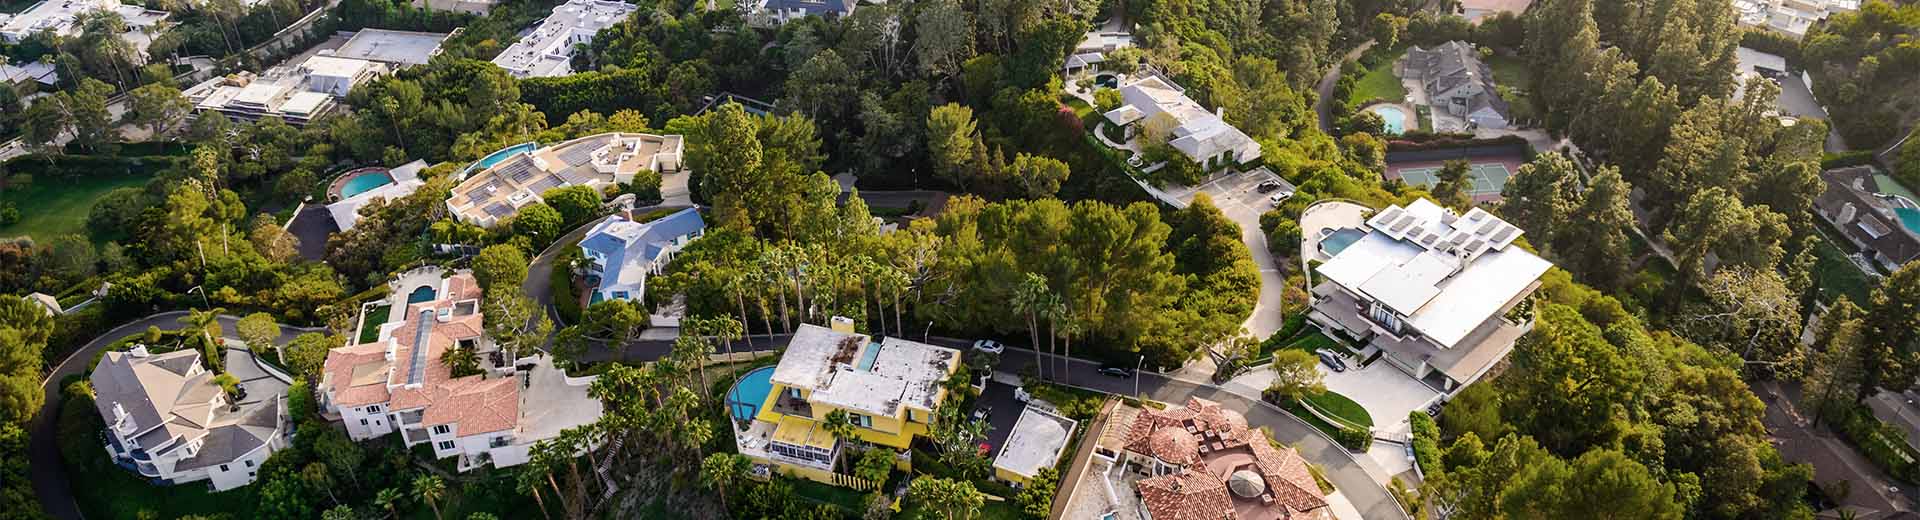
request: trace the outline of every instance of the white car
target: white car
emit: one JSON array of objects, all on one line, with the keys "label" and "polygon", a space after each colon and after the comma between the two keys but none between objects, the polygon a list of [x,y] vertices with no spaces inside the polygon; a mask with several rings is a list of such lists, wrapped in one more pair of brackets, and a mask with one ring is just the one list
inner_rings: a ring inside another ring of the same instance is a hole
[{"label": "white car", "polygon": [[973,345],[973,349],[980,351],[998,355],[1003,353],[1005,349],[1005,345],[993,340],[986,340],[977,340]]},{"label": "white car", "polygon": [[1291,191],[1282,191],[1269,197],[1269,199],[1272,204],[1277,206],[1295,194]]}]

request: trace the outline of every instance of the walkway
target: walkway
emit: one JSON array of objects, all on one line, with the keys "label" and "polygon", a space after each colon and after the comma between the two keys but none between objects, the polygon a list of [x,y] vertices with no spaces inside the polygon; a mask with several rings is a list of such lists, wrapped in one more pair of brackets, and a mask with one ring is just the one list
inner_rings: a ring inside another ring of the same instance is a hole
[{"label": "walkway", "polygon": [[[57,442],[58,417],[64,398],[58,384],[66,377],[86,372],[94,355],[119,339],[142,332],[150,326],[171,329],[184,328],[187,311],[171,311],[148,316],[111,329],[74,352],[52,369],[41,384],[47,398],[30,424],[30,470],[36,493],[48,515],[61,520],[77,520],[83,518],[73,496]],[[300,334],[308,332],[321,332],[325,329],[294,327],[282,324],[282,333],[275,343],[284,345]],[[229,340],[237,329],[238,316],[222,315],[217,318]]]}]

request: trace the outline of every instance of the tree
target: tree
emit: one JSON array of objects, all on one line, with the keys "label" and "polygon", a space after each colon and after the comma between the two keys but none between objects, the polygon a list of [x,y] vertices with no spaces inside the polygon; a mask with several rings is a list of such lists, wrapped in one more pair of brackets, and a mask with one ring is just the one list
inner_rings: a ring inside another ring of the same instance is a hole
[{"label": "tree", "polygon": [[718,493],[722,506],[722,517],[729,516],[727,503],[731,488],[742,480],[750,463],[744,456],[730,453],[713,453],[701,462],[700,479],[703,486]]},{"label": "tree", "polygon": [[559,237],[565,221],[560,213],[550,206],[542,202],[536,202],[521,208],[511,220],[511,227],[517,235],[522,235],[531,238],[535,247],[543,248]]},{"label": "tree", "polygon": [[1583,454],[1571,464],[1550,456],[1529,461],[1511,476],[1500,493],[1500,508],[1508,518],[1568,518],[1575,517],[1664,519],[1677,520],[1682,517],[1682,509],[1674,500],[1672,488],[1658,480],[1646,467],[1614,449],[1597,449]]},{"label": "tree", "polygon": [[914,31],[918,36],[912,47],[923,72],[929,77],[940,78],[956,72],[961,64],[973,56],[973,33],[970,17],[957,0],[933,0],[919,5],[919,12],[913,19]]},{"label": "tree", "polygon": [[[1568,220],[1579,204],[1580,171],[1573,161],[1558,152],[1550,152],[1535,157],[1532,161],[1520,166],[1502,190],[1503,201],[1499,209],[1500,215],[1519,228],[1526,230],[1536,245],[1546,247],[1556,244],[1555,233],[1569,229]],[[1571,235],[1585,235],[1586,230],[1581,230]]]},{"label": "tree", "polygon": [[446,489],[445,481],[441,477],[433,475],[422,475],[413,479],[412,486],[413,494],[415,498],[427,503],[433,509],[436,520],[442,515],[438,506],[438,501],[445,497]]},{"label": "tree", "polygon": [[526,295],[519,286],[495,288],[485,302],[487,318],[484,323],[487,333],[502,350],[515,359],[531,353],[553,335],[554,323],[543,307]]},{"label": "tree", "polygon": [[80,282],[96,273],[99,256],[89,240],[77,234],[63,234],[48,242],[47,246],[42,250],[46,257],[40,264],[46,268],[46,273],[57,279],[59,284],[68,284]]},{"label": "tree", "polygon": [[[1629,195],[1632,190],[1616,168],[1608,166],[1599,169],[1572,215],[1558,247],[1562,263],[1592,285],[1608,289],[1621,287],[1629,276],[1631,243],[1630,233],[1636,221],[1629,204]],[[1523,227],[1529,230],[1541,228]]]},{"label": "tree", "polygon": [[1015,159],[1011,167],[1012,171],[1009,175],[1019,186],[1021,196],[1035,199],[1053,196],[1070,173],[1068,165],[1058,160],[1047,157],[1020,153]]},{"label": "tree", "polygon": [[854,475],[860,478],[873,482],[885,483],[895,464],[895,453],[892,449],[882,446],[867,446],[861,453],[855,464]]},{"label": "tree", "polygon": [[964,189],[970,180],[970,171],[973,165],[971,154],[977,140],[977,131],[972,109],[958,104],[949,103],[933,109],[929,114],[927,122],[927,148],[936,173],[949,182]]},{"label": "tree", "polygon": [[1471,206],[1473,201],[1470,196],[1471,181],[1469,175],[1471,170],[1469,164],[1463,160],[1453,160],[1446,163],[1437,175],[1438,181],[1432,188],[1432,194],[1437,202],[1444,206],[1457,209]]},{"label": "tree", "polygon": [[178,88],[163,84],[154,83],[141,86],[128,91],[127,95],[131,105],[131,123],[146,127],[154,136],[163,138],[168,136],[183,123],[193,107]]},{"label": "tree", "polygon": [[1027,517],[1031,519],[1042,520],[1050,517],[1056,489],[1059,483],[1060,476],[1056,468],[1049,466],[1040,469],[1036,475],[1018,493],[1016,500]]},{"label": "tree", "polygon": [[388,516],[398,518],[398,509],[405,496],[403,492],[397,488],[383,488],[376,493],[373,504],[387,511]]},{"label": "tree", "polygon": [[544,202],[555,210],[561,216],[562,228],[571,228],[586,223],[601,212],[602,194],[597,188],[585,185],[574,185],[549,189],[540,196]]},{"label": "tree", "polygon": [[855,428],[848,414],[845,410],[836,409],[827,413],[822,428],[836,440],[852,440],[857,439]]},{"label": "tree", "polygon": [[1719,260],[1720,266],[1741,265],[1756,269],[1772,269],[1786,255],[1781,243],[1791,234],[1784,217],[1761,206],[1746,206],[1730,192],[1715,186],[1695,194],[1681,207],[1665,237],[1677,257],[1682,275],[1705,281],[1711,274],[1706,262],[1710,253]]},{"label": "tree", "polygon": [[944,513],[943,518],[962,520],[972,520],[984,503],[984,496],[969,482],[923,476],[914,479],[909,486],[907,495],[913,501],[929,505]]},{"label": "tree", "polygon": [[[236,332],[246,343],[250,350],[257,356],[264,355],[275,348],[275,342],[281,334],[280,326],[269,313],[257,312],[244,317],[236,323]],[[284,363],[284,356],[278,356],[279,360]]]},{"label": "tree", "polygon": [[271,216],[262,213],[254,219],[254,224],[248,233],[248,240],[261,255],[275,262],[288,263],[298,259],[300,243],[299,238],[277,224]]},{"label": "tree", "polygon": [[1104,88],[1094,92],[1095,108],[1103,114],[1119,108],[1124,102],[1123,96],[1117,90],[1109,88]]},{"label": "tree", "polygon": [[472,261],[471,268],[476,282],[487,291],[487,298],[500,298],[512,293],[501,293],[502,290],[518,288],[520,284],[526,280],[529,264],[526,254],[521,249],[508,244],[496,244],[482,248]]},{"label": "tree", "polygon": [[191,325],[187,330],[202,332],[201,339],[204,350],[205,362],[212,371],[218,372],[223,371],[224,364],[221,356],[220,343],[216,338],[223,336],[223,327],[218,320],[219,316],[225,312],[225,308],[215,308],[206,310],[190,310],[186,321]]},{"label": "tree", "polygon": [[1700,285],[1706,295],[1706,303],[1694,306],[1691,312],[1685,313],[1683,330],[1693,339],[1707,345],[1720,347],[1736,353],[1749,363],[1779,370],[1797,366],[1803,354],[1799,340],[1801,326],[1799,293],[1790,289],[1780,273],[1772,269],[1757,269],[1741,266],[1720,269]]},{"label": "tree", "polygon": [[282,349],[282,360],[296,375],[316,379],[324,364],[325,358],[330,349],[340,346],[344,338],[338,337],[330,337],[322,333],[308,332],[296,337]]},{"label": "tree", "polygon": [[1822,317],[1822,324],[1815,345],[1816,350],[1803,379],[1804,388],[1803,395],[1815,412],[1813,424],[1817,425],[1830,413],[1844,411],[1858,399],[1857,389],[1866,378],[1867,367],[1862,364],[1866,338],[1862,336],[1864,325],[1861,309],[1842,296]]},{"label": "tree", "polygon": [[1049,366],[1041,359],[1039,336],[1040,332],[1039,325],[1042,315],[1059,304],[1059,297],[1052,292],[1045,277],[1038,274],[1028,273],[1015,289],[1012,302],[1015,311],[1024,315],[1030,335],[1029,347],[1034,351],[1036,376],[1043,379],[1047,376],[1044,367]]},{"label": "tree", "polygon": [[1284,399],[1298,400],[1327,391],[1322,376],[1318,369],[1318,360],[1313,354],[1303,350],[1293,349],[1284,349],[1274,353],[1271,368],[1276,373],[1266,392]]}]

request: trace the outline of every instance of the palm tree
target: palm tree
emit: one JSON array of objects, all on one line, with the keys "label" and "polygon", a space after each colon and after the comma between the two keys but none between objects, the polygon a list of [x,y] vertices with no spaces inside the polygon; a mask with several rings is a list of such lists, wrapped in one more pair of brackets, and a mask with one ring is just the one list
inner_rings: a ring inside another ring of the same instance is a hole
[{"label": "palm tree", "polygon": [[550,515],[544,502],[543,495],[540,490],[542,483],[543,475],[546,471],[540,460],[531,460],[516,472],[516,489],[533,497],[544,518],[550,520]]},{"label": "palm tree", "polygon": [[702,485],[718,493],[721,503],[721,517],[730,517],[728,500],[730,487],[744,475],[748,462],[742,455],[728,453],[714,453],[704,460],[701,467],[700,477]]},{"label": "palm tree", "polygon": [[404,497],[401,491],[396,488],[385,488],[378,491],[374,499],[375,505],[385,510],[392,518],[398,518],[397,508]]},{"label": "palm tree", "polygon": [[446,487],[445,480],[436,475],[423,475],[416,478],[413,482],[413,493],[416,498],[428,504],[432,509],[437,520],[441,518],[441,513],[436,502],[445,497]]},{"label": "palm tree", "polygon": [[189,314],[186,320],[193,330],[197,330],[203,332],[203,339],[209,344],[215,343],[214,338],[218,336],[222,336],[224,332],[223,327],[218,320],[219,315],[224,314],[226,309],[222,308],[209,309],[204,311],[196,310],[189,310]]},{"label": "palm tree", "polygon": [[1070,384],[1071,362],[1071,347],[1073,337],[1084,330],[1085,325],[1077,320],[1069,306],[1063,306],[1059,326],[1061,335],[1064,336],[1065,357],[1066,371],[1061,373],[1063,384]]},{"label": "palm tree", "polygon": [[1036,377],[1045,378],[1045,365],[1039,351],[1038,319],[1040,315],[1048,306],[1049,289],[1045,278],[1037,274],[1028,273],[1023,281],[1016,287],[1012,303],[1016,312],[1024,314],[1030,334],[1030,348],[1034,350]]},{"label": "palm tree", "polygon": [[449,368],[452,377],[461,377],[478,373],[480,361],[474,348],[456,346],[447,350],[441,359],[442,363]]}]

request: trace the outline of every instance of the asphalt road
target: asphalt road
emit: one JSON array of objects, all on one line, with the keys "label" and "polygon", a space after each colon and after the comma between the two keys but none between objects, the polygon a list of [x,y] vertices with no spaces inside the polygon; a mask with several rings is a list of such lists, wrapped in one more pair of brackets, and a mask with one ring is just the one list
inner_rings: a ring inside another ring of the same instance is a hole
[{"label": "asphalt road", "polygon": [[[1322,467],[1328,479],[1347,497],[1367,520],[1409,518],[1380,482],[1389,478],[1377,465],[1348,451],[1304,422],[1253,396],[1243,396],[1216,386],[1181,380],[1144,371],[1133,378],[1121,378],[1098,374],[1099,364],[1074,358],[1067,375],[1069,385],[1126,397],[1138,394],[1152,400],[1180,404],[1193,397],[1211,400],[1243,414],[1251,427],[1267,427],[1275,440],[1297,449],[1304,458]],[[1031,352],[1013,352],[1011,348],[1001,359],[997,370],[1020,373],[1033,363]]]},{"label": "asphalt road", "polygon": [[[94,355],[118,339],[143,332],[151,325],[165,329],[175,329],[187,326],[184,322],[187,311],[172,311],[152,315],[114,328],[99,336],[71,354],[50,371],[43,383],[46,399],[30,424],[30,470],[36,493],[49,516],[64,520],[84,519],[73,496],[56,440],[59,411],[63,402],[63,395],[58,385],[64,378],[87,371]],[[324,330],[315,328],[297,328],[283,324],[279,344],[286,344],[301,333]],[[239,316],[223,315],[218,318],[227,337],[233,337]]]},{"label": "asphalt road", "polygon": [[1322,132],[1331,132],[1334,122],[1331,116],[1332,93],[1342,72],[1342,68],[1346,62],[1356,59],[1374,44],[1373,40],[1369,40],[1348,53],[1341,62],[1336,63],[1320,80],[1315,87],[1319,98],[1315,105],[1315,109]]}]

